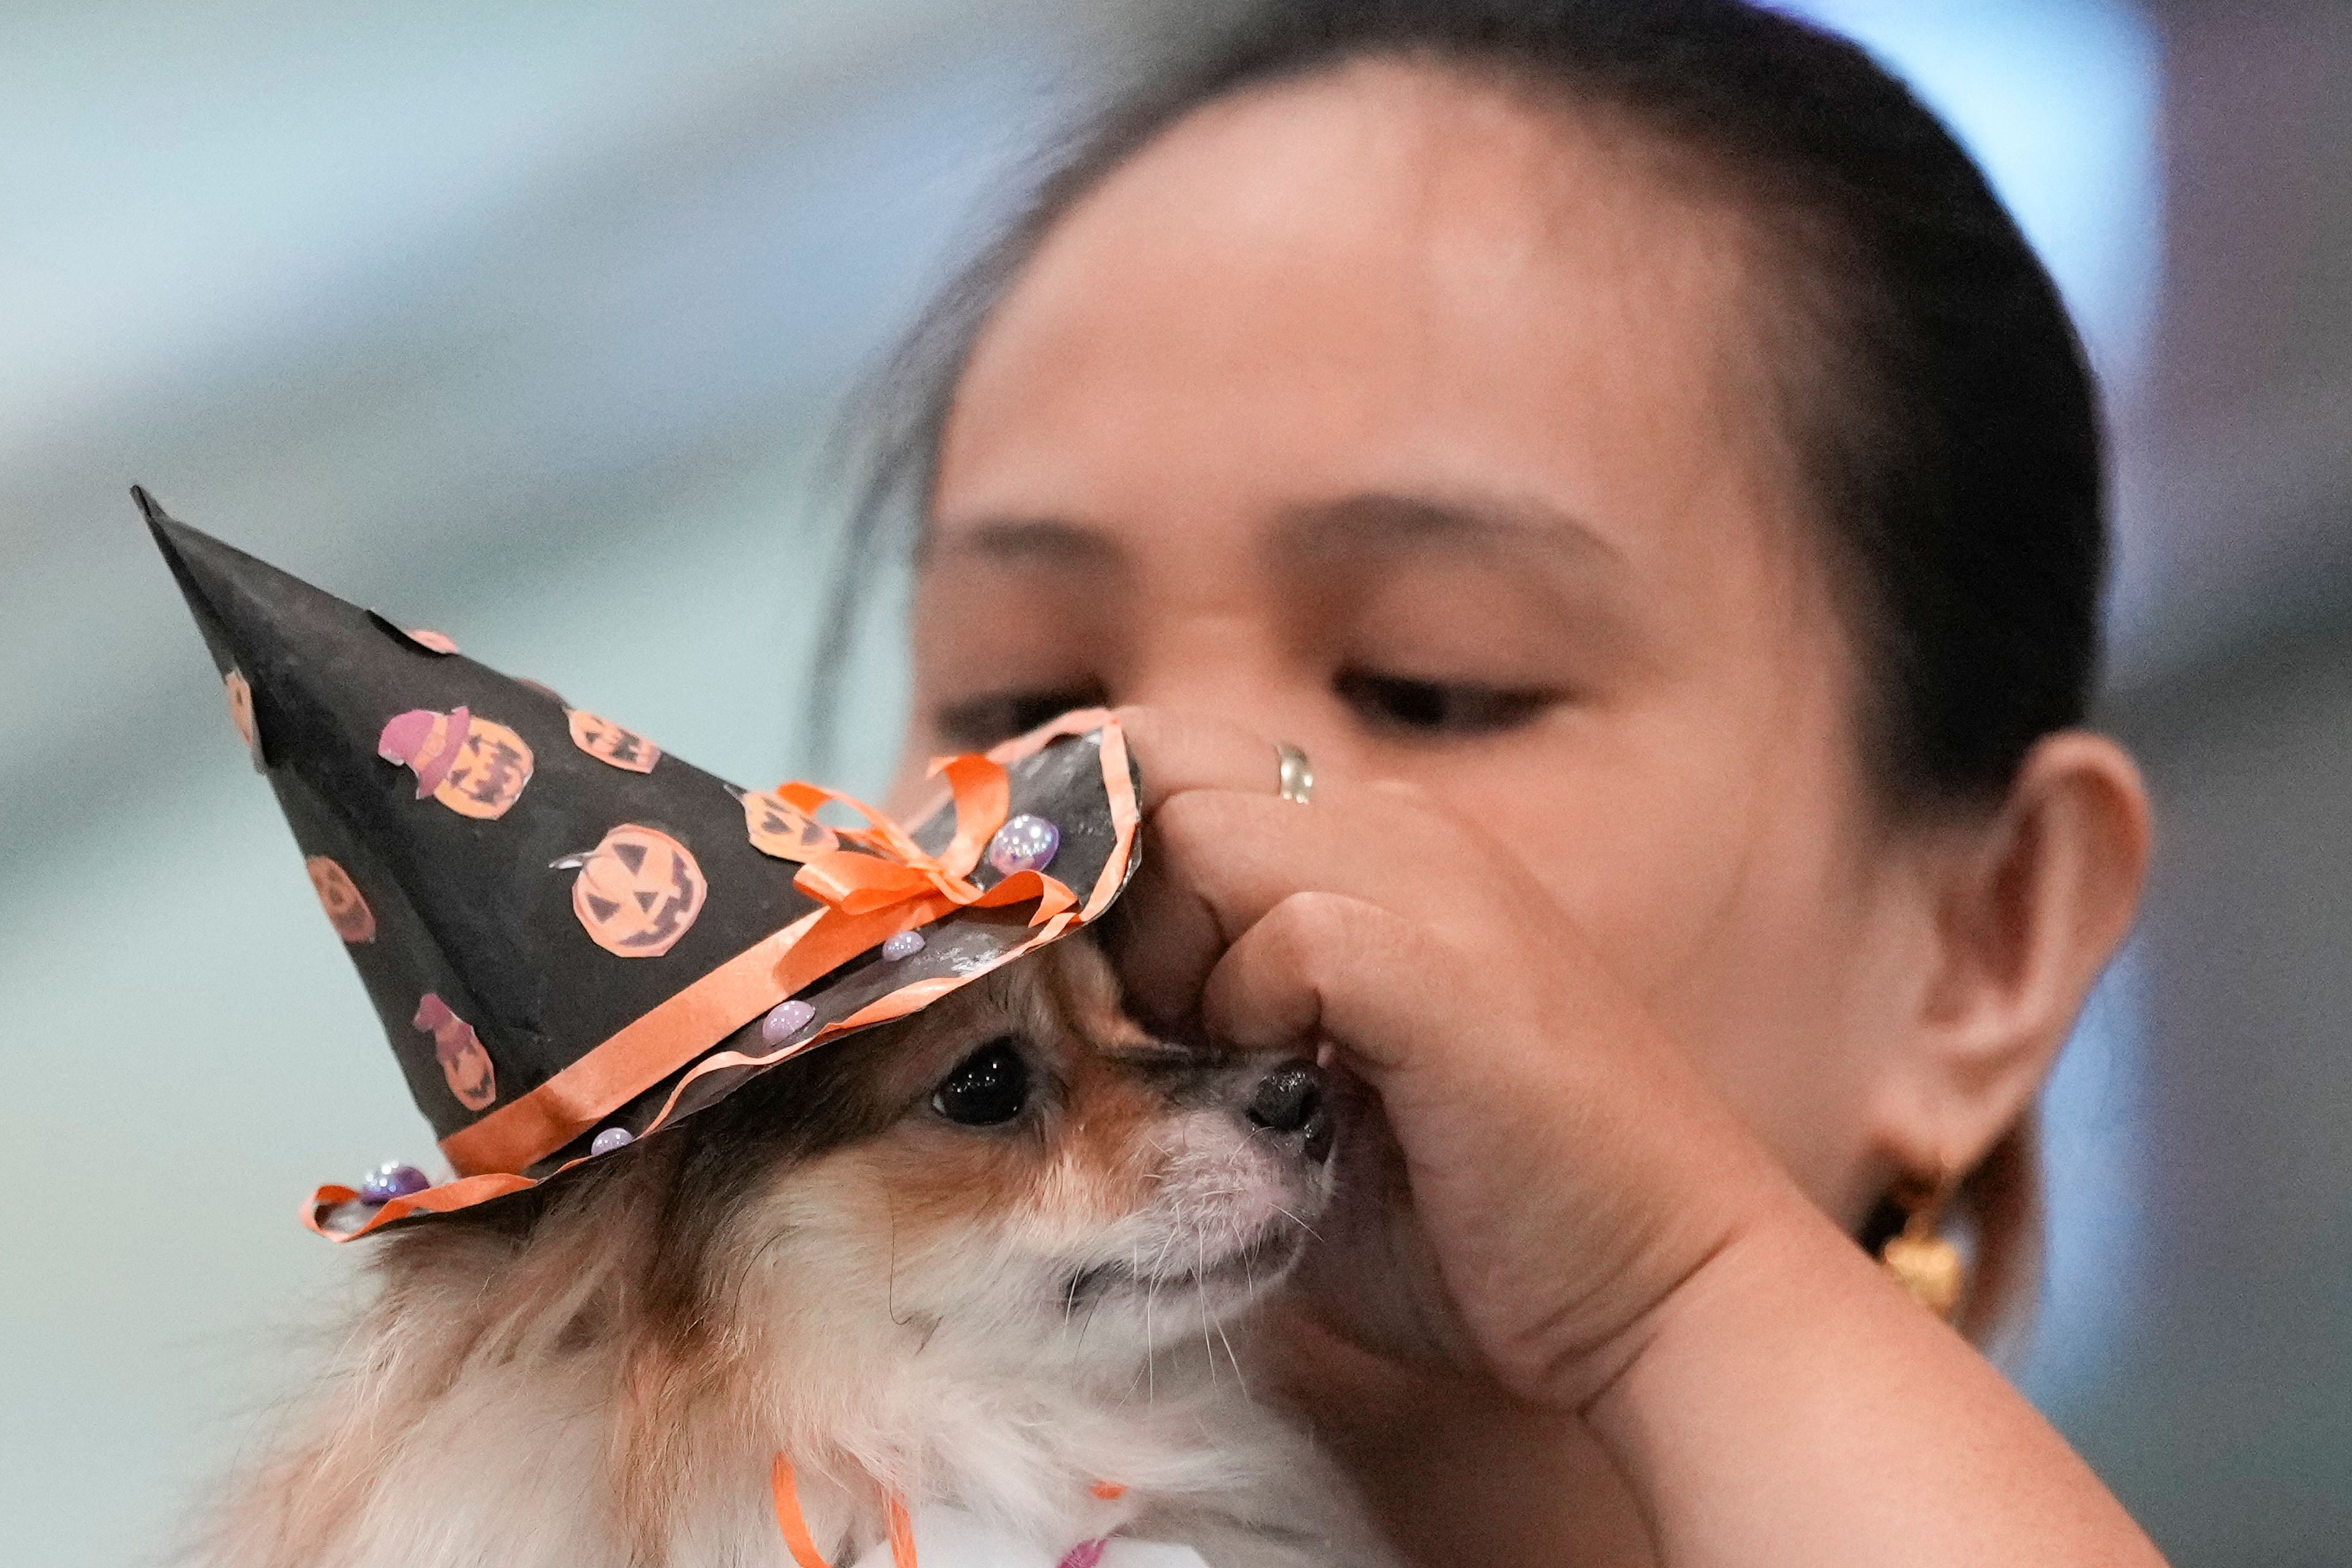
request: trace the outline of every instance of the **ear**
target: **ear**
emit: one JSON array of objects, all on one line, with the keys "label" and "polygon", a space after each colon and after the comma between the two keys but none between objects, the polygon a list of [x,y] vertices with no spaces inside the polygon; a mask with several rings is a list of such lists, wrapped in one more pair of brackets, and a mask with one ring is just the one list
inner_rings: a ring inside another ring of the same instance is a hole
[{"label": "ear", "polygon": [[2042,738],[2030,752],[1999,811],[1937,836],[1929,875],[1934,906],[1934,965],[1920,992],[1904,1058],[1882,1081],[1874,1110],[1874,1143],[1895,1171],[1932,1180],[1959,1174],[1973,1167],[2019,1118],[2046,1076],[2091,987],[2132,924],[2150,849],[2150,810],[2145,788],[2131,757],[2111,740],[2081,731]]}]

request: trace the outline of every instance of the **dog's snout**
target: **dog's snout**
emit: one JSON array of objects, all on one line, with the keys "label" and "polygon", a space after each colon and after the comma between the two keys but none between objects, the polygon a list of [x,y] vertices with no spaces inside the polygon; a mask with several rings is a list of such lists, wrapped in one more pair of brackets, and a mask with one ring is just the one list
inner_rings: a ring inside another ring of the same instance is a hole
[{"label": "dog's snout", "polygon": [[1332,1121],[1320,1072],[1311,1062],[1297,1058],[1279,1064],[1257,1082],[1245,1109],[1248,1121],[1260,1131],[1278,1138],[1297,1137],[1301,1153],[1318,1163],[1328,1156],[1333,1141]]}]

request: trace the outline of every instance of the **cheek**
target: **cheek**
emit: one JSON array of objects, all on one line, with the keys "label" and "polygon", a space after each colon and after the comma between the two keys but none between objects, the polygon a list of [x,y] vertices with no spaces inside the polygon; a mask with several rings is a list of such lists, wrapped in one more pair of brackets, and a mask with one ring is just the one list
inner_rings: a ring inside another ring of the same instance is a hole
[{"label": "cheek", "polygon": [[1763,980],[1774,952],[1807,945],[1806,929],[1833,901],[1846,784],[1825,753],[1833,742],[1811,733],[1812,715],[1756,712],[1753,692],[1684,691],[1614,713],[1570,713],[1536,733],[1465,756],[1433,759],[1423,784],[1504,837],[1628,985],[1661,1001],[1702,968],[1755,967]]},{"label": "cheek", "polygon": [[966,1267],[975,1247],[990,1248],[1001,1258],[1060,1255],[1081,1249],[1149,1202],[1154,1177],[1155,1130],[1165,1108],[1141,1089],[1083,1085],[1069,1105],[1055,1109],[1046,1136],[961,1132],[942,1126],[902,1126],[856,1154],[863,1186],[878,1197],[903,1265],[936,1256]]},{"label": "cheek", "polygon": [[789,1171],[749,1221],[760,1251],[774,1259],[787,1301],[814,1303],[840,1319],[904,1317],[904,1310],[938,1310],[961,1300],[982,1283],[998,1218],[1026,1191],[1036,1163],[1034,1151],[1006,1141],[943,1138],[904,1126]]},{"label": "cheek", "polygon": [[1869,1077],[1900,1020],[1882,1016],[1903,986],[1880,971],[1879,891],[1869,868],[1870,832],[1842,681],[1746,679],[1733,661],[1720,679],[1696,681],[1612,715],[1570,716],[1558,730],[1479,759],[1452,762],[1426,784],[1501,830],[1619,977],[1635,989],[1743,1116],[1819,1199],[1836,1200],[1861,1145]]},{"label": "cheek", "polygon": [[1157,1175],[1157,1154],[1166,1108],[1158,1096],[1097,1072],[1082,1072],[1072,1090],[1070,1102],[1057,1113],[1055,1137],[1004,1218],[1010,1238],[1026,1249],[1055,1255],[1083,1249],[1149,1203]]},{"label": "cheek", "polygon": [[1037,1178],[1043,1157],[1033,1141],[1024,1138],[962,1135],[941,1127],[894,1129],[857,1154],[865,1186],[877,1196],[887,1215],[887,1232],[901,1253],[911,1259],[943,1243],[961,1244],[990,1231],[1003,1215],[1020,1205]]}]

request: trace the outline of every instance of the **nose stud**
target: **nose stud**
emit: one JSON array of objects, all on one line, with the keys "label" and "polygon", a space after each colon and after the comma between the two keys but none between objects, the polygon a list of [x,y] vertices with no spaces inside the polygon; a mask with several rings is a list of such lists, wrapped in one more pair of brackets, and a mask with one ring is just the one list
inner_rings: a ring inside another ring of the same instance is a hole
[{"label": "nose stud", "polygon": [[1311,763],[1303,750],[1289,742],[1276,742],[1278,763],[1277,789],[1281,799],[1304,806],[1311,802],[1315,779]]},{"label": "nose stud", "polygon": [[1277,1066],[1257,1083],[1246,1108],[1246,1117],[1255,1127],[1276,1137],[1298,1136],[1300,1151],[1308,1160],[1319,1163],[1328,1155],[1332,1142],[1332,1125],[1319,1070],[1310,1062],[1298,1058]]}]

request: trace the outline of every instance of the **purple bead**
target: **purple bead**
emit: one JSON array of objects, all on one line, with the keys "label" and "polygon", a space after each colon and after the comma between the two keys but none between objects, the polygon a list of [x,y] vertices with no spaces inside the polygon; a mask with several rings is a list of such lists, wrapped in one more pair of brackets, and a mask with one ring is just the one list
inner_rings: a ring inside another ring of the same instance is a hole
[{"label": "purple bead", "polygon": [[430,1181],[421,1171],[411,1165],[395,1162],[389,1162],[378,1167],[364,1178],[359,1189],[359,1201],[371,1205],[381,1205],[393,1199],[423,1192],[430,1186]]},{"label": "purple bead", "polygon": [[921,951],[926,944],[926,939],[919,931],[905,931],[895,933],[885,940],[880,948],[881,956],[885,961],[895,962],[906,959]]},{"label": "purple bead", "polygon": [[591,1142],[590,1152],[593,1156],[605,1155],[634,1142],[635,1135],[625,1127],[612,1126],[599,1131]]},{"label": "purple bead", "polygon": [[1003,876],[1010,876],[1021,871],[1042,870],[1054,859],[1059,847],[1060,832],[1054,823],[1036,816],[1024,814],[1012,817],[995,833],[987,851],[987,862]]},{"label": "purple bead", "polygon": [[765,1016],[761,1026],[761,1038],[770,1046],[781,1046],[803,1028],[814,1017],[814,1008],[808,1002],[795,998],[780,1003]]}]

